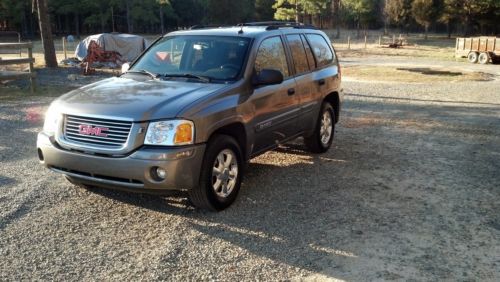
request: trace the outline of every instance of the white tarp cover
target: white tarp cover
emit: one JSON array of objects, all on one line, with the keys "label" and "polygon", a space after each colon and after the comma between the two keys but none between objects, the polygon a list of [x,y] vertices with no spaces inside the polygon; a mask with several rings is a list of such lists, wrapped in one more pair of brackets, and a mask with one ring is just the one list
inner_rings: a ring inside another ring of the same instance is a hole
[{"label": "white tarp cover", "polygon": [[83,60],[87,55],[88,47],[91,41],[96,41],[98,45],[106,51],[115,51],[120,53],[122,60],[129,62],[133,60],[142,53],[145,48],[147,48],[148,44],[147,40],[142,37],[137,35],[127,34],[114,34],[104,33],[89,36],[80,42],[77,46],[75,51],[75,55],[79,60]]}]

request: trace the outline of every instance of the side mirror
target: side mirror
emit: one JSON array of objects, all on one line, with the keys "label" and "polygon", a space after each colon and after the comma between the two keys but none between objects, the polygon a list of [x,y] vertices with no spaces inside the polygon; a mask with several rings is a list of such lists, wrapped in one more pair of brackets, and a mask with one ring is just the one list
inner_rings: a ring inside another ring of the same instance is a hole
[{"label": "side mirror", "polygon": [[121,68],[121,72],[122,74],[127,72],[129,70],[130,66],[130,64],[128,63],[124,63]]},{"label": "side mirror", "polygon": [[271,85],[278,84],[282,83],[284,79],[283,75],[280,71],[272,69],[262,69],[259,73],[254,75],[253,79],[253,83],[255,86],[262,85]]}]

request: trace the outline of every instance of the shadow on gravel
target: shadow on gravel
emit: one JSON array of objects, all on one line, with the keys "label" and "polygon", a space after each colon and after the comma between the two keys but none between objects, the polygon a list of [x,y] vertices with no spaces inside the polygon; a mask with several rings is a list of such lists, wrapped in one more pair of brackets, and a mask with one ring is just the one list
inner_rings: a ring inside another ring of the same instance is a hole
[{"label": "shadow on gravel", "polygon": [[0,231],[4,230],[8,225],[17,220],[23,217],[29,213],[32,209],[31,207],[33,203],[32,203],[28,201],[23,203],[13,210],[12,212],[8,213],[0,218]]},{"label": "shadow on gravel", "polygon": [[4,187],[8,185],[16,184],[18,181],[16,179],[0,175],[0,187]]},{"label": "shadow on gravel", "polygon": [[11,116],[7,119],[7,118],[0,117],[0,130],[2,133],[0,136],[0,163],[3,163],[22,160],[36,156],[36,136],[39,129],[42,129],[44,113],[42,109],[45,104],[36,103],[32,105],[0,106],[0,116],[5,115]]}]

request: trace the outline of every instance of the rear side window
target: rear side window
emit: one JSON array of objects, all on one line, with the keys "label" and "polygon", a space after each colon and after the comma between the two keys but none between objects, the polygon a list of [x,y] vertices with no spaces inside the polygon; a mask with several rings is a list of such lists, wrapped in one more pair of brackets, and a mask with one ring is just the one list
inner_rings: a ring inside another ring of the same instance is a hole
[{"label": "rear side window", "polygon": [[282,40],[279,36],[275,36],[264,40],[259,47],[256,57],[255,65],[254,67],[257,72],[259,72],[263,69],[272,69],[281,71],[284,77],[284,78],[289,77],[289,71],[286,57]]},{"label": "rear side window", "polygon": [[295,68],[296,73],[297,75],[308,72],[310,70],[307,57],[306,58],[306,54],[300,35],[287,35],[286,37],[290,48]]},{"label": "rear side window", "polygon": [[301,38],[303,42],[303,44],[305,48],[306,54],[310,69],[315,69],[316,67],[316,63],[313,55],[309,44],[305,38],[304,35],[301,35]]},{"label": "rear side window", "polygon": [[334,60],[334,56],[328,43],[323,36],[316,34],[307,34],[306,36],[310,44],[317,61],[317,66],[320,67],[331,64]]}]

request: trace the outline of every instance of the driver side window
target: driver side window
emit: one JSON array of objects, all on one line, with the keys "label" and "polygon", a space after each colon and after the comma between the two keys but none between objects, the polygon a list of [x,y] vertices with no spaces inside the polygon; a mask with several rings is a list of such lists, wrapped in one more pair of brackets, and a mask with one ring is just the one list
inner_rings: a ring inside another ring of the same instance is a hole
[{"label": "driver side window", "polygon": [[289,76],[289,71],[285,53],[283,43],[279,36],[275,36],[264,40],[259,47],[256,58],[254,67],[256,72],[259,73],[263,69],[272,69],[280,71],[285,79]]}]

